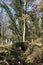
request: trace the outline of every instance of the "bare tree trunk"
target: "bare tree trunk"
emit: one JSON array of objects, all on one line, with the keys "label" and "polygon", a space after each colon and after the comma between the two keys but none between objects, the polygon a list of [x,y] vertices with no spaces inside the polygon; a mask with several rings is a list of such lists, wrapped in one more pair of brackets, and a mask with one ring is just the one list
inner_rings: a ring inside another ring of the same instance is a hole
[{"label": "bare tree trunk", "polygon": [[[23,35],[23,42],[25,42],[25,30],[26,32],[25,27],[25,21],[26,23],[25,16],[27,14],[24,14],[24,24]],[[26,0],[24,0],[24,11],[25,13],[26,5]]]},{"label": "bare tree trunk", "polygon": [[25,40],[25,18],[24,20],[24,24],[23,35],[23,43]]}]

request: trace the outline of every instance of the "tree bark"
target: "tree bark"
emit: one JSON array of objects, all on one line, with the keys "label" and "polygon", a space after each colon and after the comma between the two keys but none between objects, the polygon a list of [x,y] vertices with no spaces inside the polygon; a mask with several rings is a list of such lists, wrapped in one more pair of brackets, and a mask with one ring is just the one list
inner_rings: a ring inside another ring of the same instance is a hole
[{"label": "tree bark", "polygon": [[23,42],[25,42],[25,18],[24,20],[24,24],[23,35]]},{"label": "tree bark", "polygon": [[[24,24],[23,35],[23,42],[25,42],[25,30],[26,32],[25,23],[26,21],[25,16],[26,14],[24,14]],[[26,7],[26,0],[24,0],[24,13],[25,13]]]}]

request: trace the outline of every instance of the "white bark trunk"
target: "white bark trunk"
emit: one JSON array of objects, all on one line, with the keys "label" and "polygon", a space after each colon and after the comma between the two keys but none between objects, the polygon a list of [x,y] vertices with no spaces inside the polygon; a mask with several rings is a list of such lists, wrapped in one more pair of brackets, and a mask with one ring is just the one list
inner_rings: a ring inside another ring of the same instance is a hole
[{"label": "white bark trunk", "polygon": [[[25,22],[27,22],[25,21],[25,16],[24,16],[23,42],[25,42]],[[24,13],[26,8],[26,0],[24,0]],[[25,15],[25,14],[24,14]]]},{"label": "white bark trunk", "polygon": [[23,35],[23,42],[25,42],[25,21],[24,19],[24,24]]}]

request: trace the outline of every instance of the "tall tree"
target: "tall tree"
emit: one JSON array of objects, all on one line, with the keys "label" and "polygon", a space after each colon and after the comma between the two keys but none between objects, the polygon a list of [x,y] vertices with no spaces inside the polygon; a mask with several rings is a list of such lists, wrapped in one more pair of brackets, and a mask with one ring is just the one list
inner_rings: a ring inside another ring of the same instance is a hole
[{"label": "tall tree", "polygon": [[[39,21],[37,20],[36,12],[37,12],[37,5],[33,4],[33,2],[36,2],[33,0],[33,1],[28,1],[28,0],[20,0],[18,1],[16,0],[12,2],[11,6],[15,10],[16,13],[15,13],[15,17],[14,18],[9,8],[5,3],[3,3],[2,4],[0,3],[1,6],[7,11],[8,14],[11,19],[14,22],[14,25],[16,30],[16,33],[20,35],[20,38],[22,36],[24,42],[26,40],[25,37],[26,37],[26,20],[27,20],[27,17],[29,19],[30,17],[31,21],[33,21],[33,23],[37,32],[37,25],[36,24],[38,24],[38,23],[36,23],[36,21],[35,20]],[[15,19],[18,19],[19,22],[19,25],[21,25],[21,20],[25,24],[22,26],[23,28],[22,32],[20,32],[20,30],[21,28],[16,25],[16,22]],[[27,12],[27,9],[31,5],[33,6],[31,8],[33,8],[33,10],[29,12]],[[29,4],[29,3],[31,3]],[[32,11],[34,11],[32,12]],[[34,16],[32,17],[32,16]],[[19,6],[18,6],[19,5]],[[29,5],[29,6],[28,6]],[[35,14],[34,14],[35,13]],[[31,25],[31,24],[30,24]],[[36,25],[36,26],[35,25]],[[28,27],[28,26],[27,27]]]}]

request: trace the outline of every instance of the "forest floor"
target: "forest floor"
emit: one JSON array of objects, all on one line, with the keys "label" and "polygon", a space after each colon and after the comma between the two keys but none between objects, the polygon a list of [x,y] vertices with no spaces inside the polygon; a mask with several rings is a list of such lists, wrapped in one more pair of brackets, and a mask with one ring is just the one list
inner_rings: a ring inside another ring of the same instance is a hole
[{"label": "forest floor", "polygon": [[[29,45],[28,43],[28,46],[25,52],[21,50],[18,51],[18,48],[14,48],[13,49],[12,44],[10,44],[0,45],[0,65],[39,65],[43,65],[43,44],[41,43],[35,43],[34,41],[34,44],[30,43]],[[32,63],[33,63],[34,64],[32,64]]]}]

